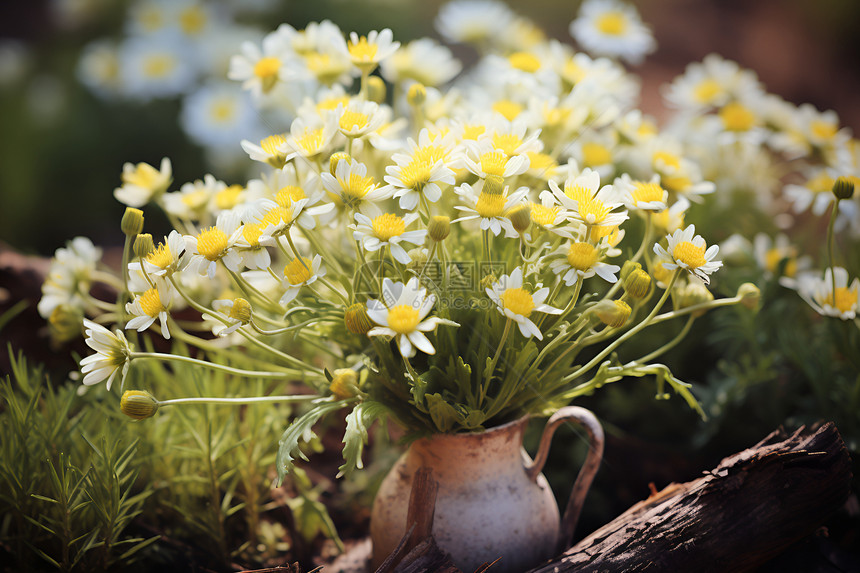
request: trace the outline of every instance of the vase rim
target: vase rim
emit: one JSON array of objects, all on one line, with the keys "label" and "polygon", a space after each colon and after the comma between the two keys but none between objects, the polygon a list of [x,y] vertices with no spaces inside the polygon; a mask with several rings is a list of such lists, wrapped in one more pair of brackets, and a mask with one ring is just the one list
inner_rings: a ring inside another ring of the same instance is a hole
[{"label": "vase rim", "polygon": [[525,426],[531,417],[528,413],[518,418],[509,422],[480,431],[463,432],[453,433],[434,433],[424,436],[424,439],[432,438],[437,439],[441,438],[450,439],[463,439],[472,438],[476,436],[482,436],[503,434]]}]

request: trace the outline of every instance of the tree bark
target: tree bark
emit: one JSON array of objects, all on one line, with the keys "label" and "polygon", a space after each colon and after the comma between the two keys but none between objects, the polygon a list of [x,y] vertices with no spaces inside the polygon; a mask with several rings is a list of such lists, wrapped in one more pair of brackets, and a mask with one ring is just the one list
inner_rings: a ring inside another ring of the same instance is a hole
[{"label": "tree bark", "polygon": [[699,573],[751,570],[779,554],[789,546],[810,533],[844,503],[849,494],[851,475],[849,454],[835,426],[828,422],[813,433],[802,428],[790,436],[780,429],[772,433],[754,447],[725,458],[714,470],[691,482],[671,485],[632,507],[613,521],[587,537],[553,561],[534,569],[529,573],[695,571]]}]

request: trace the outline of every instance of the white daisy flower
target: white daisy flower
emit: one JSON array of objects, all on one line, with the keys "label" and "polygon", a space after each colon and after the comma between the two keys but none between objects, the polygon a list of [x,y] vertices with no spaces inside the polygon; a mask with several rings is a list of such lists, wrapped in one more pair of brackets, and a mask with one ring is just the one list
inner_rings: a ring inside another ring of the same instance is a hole
[{"label": "white daisy flower", "polygon": [[329,147],[337,131],[338,119],[335,114],[327,114],[324,119],[318,119],[315,115],[307,118],[298,117],[292,122],[290,132],[280,150],[285,154],[285,161],[289,161],[296,157],[300,157],[312,161],[321,156]]},{"label": "white daisy flower", "polygon": [[634,6],[617,0],[586,0],[580,7],[578,17],[570,23],[569,31],[578,44],[593,55],[602,56],[617,57],[635,65],[641,63],[645,55],[656,50],[656,44],[649,28],[643,24],[637,11]]},{"label": "white daisy flower", "polygon": [[628,174],[624,173],[613,182],[613,187],[617,189],[622,195],[625,206],[629,209],[637,209],[645,211],[662,211],[667,208],[668,192],[660,186],[660,180],[658,175],[654,175],[650,181],[633,180]]},{"label": "white daisy flower", "polygon": [[615,171],[615,165],[618,160],[615,152],[618,148],[618,138],[613,129],[599,132],[590,132],[583,136],[577,138],[565,148],[576,163],[584,168],[590,168],[598,173],[602,179],[609,178]]},{"label": "white daisy flower", "polygon": [[323,187],[340,210],[359,211],[369,216],[374,217],[382,213],[376,203],[392,196],[392,190],[390,186],[380,186],[374,180],[372,176],[367,175],[367,166],[355,160],[343,160],[337,163],[334,175],[323,171],[321,175]]},{"label": "white daisy flower", "polygon": [[700,195],[712,193],[716,188],[715,183],[708,181],[704,181],[700,167],[693,161],[680,155],[681,146],[679,142],[663,137],[654,137],[648,144],[645,151],[649,156],[650,168],[660,176],[661,186],[670,192],[674,192],[685,196],[692,200],[701,202]]},{"label": "white daisy flower", "polygon": [[141,294],[135,296],[133,301],[126,303],[126,311],[134,317],[126,323],[125,329],[134,329],[141,332],[150,327],[156,320],[160,320],[161,332],[165,339],[169,339],[170,335],[167,322],[169,314],[169,310],[173,296],[173,291],[169,284],[157,279],[155,288],[150,288]]},{"label": "white daisy flower", "polygon": [[709,54],[703,61],[689,64],[683,74],[675,79],[664,91],[664,98],[671,107],[692,111],[697,111],[725,105],[732,97],[744,98],[749,94],[763,91],[755,74],[751,71],[743,69],[736,63],[716,54]]},{"label": "white daisy flower", "polygon": [[258,134],[261,130],[258,113],[245,94],[241,92],[237,86],[218,82],[206,84],[184,98],[179,119],[182,127],[192,140],[203,146],[223,151],[235,152],[235,142],[251,134]]},{"label": "white daisy flower", "polygon": [[122,203],[130,207],[139,208],[145,205],[151,200],[163,194],[172,182],[172,168],[170,160],[166,157],[161,160],[159,170],[144,162],[135,165],[128,162],[124,164],[121,178],[123,185],[114,190],[114,197]]},{"label": "white daisy flower", "polygon": [[97,263],[101,260],[102,250],[94,246],[90,239],[83,237],[76,237],[63,247],[56,250],[46,279],[42,286],[42,297],[37,307],[39,314],[47,320],[59,305],[69,305],[84,311],[87,304],[86,298],[89,293],[92,282],[92,273],[97,269]]},{"label": "white daisy flower", "polygon": [[465,152],[461,157],[459,161],[454,163],[451,167],[464,167],[470,172],[483,179],[491,175],[506,178],[522,174],[528,170],[530,162],[526,153],[508,156],[504,150],[495,148],[491,138],[484,138],[475,142],[465,141]]},{"label": "white daisy flower", "polygon": [[188,56],[192,52],[186,43],[173,34],[162,34],[155,36],[132,38],[128,40],[119,49],[119,69],[120,83],[124,94],[129,97],[144,101],[156,98],[170,98],[186,93],[195,83],[197,72],[194,58]]},{"label": "white daisy flower", "polygon": [[188,269],[214,279],[218,261],[221,260],[230,271],[238,272],[241,258],[234,248],[236,238],[235,234],[240,224],[240,215],[234,212],[225,212],[219,215],[215,225],[201,230],[196,236],[185,235],[187,257],[189,257]]},{"label": "white daisy flower", "polygon": [[118,55],[118,45],[114,42],[102,39],[87,44],[82,50],[76,71],[77,78],[96,96],[103,99],[115,98],[120,93],[121,87],[119,71],[120,67]]},{"label": "white daisy flower", "polygon": [[616,227],[628,218],[627,210],[618,210],[623,204],[617,191],[610,185],[600,187],[600,177],[598,173],[586,167],[578,176],[566,179],[563,190],[553,181],[549,180],[549,185],[556,200],[570,212],[575,220],[579,220],[588,225],[600,227]]},{"label": "white daisy flower", "polygon": [[418,245],[423,244],[427,234],[427,229],[406,231],[406,228],[418,218],[418,213],[409,213],[403,217],[387,212],[372,219],[360,213],[355,213],[355,219],[358,225],[349,225],[354,230],[353,236],[356,241],[360,241],[365,250],[372,252],[388,246],[392,256],[403,265],[411,262],[411,258],[400,244],[401,241]]},{"label": "white daisy flower", "polygon": [[559,275],[568,287],[575,285],[579,280],[589,278],[596,275],[610,283],[618,282],[615,274],[620,270],[619,266],[605,263],[601,261],[606,255],[611,246],[605,241],[601,241],[596,245],[583,241],[575,241],[567,245],[563,245],[550,255],[558,257],[551,261],[550,268],[554,274]]},{"label": "white daisy flower", "polygon": [[265,163],[277,169],[283,168],[286,162],[286,155],[285,148],[287,140],[285,135],[279,134],[274,134],[264,138],[260,141],[259,145],[245,139],[241,140],[240,144],[242,148],[249,156],[253,160]]},{"label": "white daisy flower", "polygon": [[109,391],[118,372],[121,386],[130,366],[132,349],[122,331],[118,329],[113,333],[104,327],[85,318],[83,322],[85,328],[86,344],[97,353],[80,360],[81,372],[84,376],[82,382],[86,385],[94,385],[106,379],[106,386]]},{"label": "white daisy flower", "polygon": [[695,233],[695,226],[691,224],[684,230],[678,230],[667,237],[669,247],[665,250],[659,243],[654,245],[654,251],[661,260],[664,269],[671,270],[679,268],[687,270],[706,284],[710,282],[709,275],[722,266],[722,261],[714,260],[719,250],[719,245],[712,245],[709,249],[703,238]]},{"label": "white daisy flower", "polygon": [[241,260],[241,266],[250,269],[267,269],[271,264],[271,257],[266,247],[263,243],[263,234],[264,230],[268,224],[260,220],[252,219],[239,227],[234,235],[235,239],[234,245],[237,253]]},{"label": "white daisy flower", "polygon": [[523,281],[522,268],[518,267],[510,275],[504,275],[489,288],[485,289],[487,294],[496,305],[499,312],[516,322],[522,335],[528,338],[535,337],[542,341],[542,334],[536,325],[529,318],[533,312],[540,312],[548,314],[561,314],[563,310],[543,304],[550,292],[550,288],[537,284],[535,293],[531,293],[523,287]]},{"label": "white daisy flower", "polygon": [[[480,227],[482,231],[489,230],[497,237],[504,229],[506,237],[518,237],[519,235],[506,215],[511,208],[518,204],[527,196],[529,190],[526,186],[509,193],[507,185],[500,193],[492,193],[487,191],[485,182],[477,181],[474,186],[465,183],[454,189],[457,194],[467,205],[456,205],[455,208],[467,215],[451,221],[451,224],[466,221],[480,219]],[[483,189],[477,193],[475,187],[480,185]]]},{"label": "white daisy flower", "polygon": [[291,67],[296,57],[289,44],[289,35],[286,28],[280,29],[265,36],[262,42],[262,49],[251,42],[244,42],[241,46],[241,54],[233,56],[230,61],[230,67],[227,78],[236,81],[241,81],[243,89],[250,90],[255,99],[260,99],[264,95],[270,93],[276,86],[292,77]]},{"label": "white daisy flower", "polygon": [[392,197],[399,198],[400,208],[411,211],[417,207],[420,197],[424,196],[431,203],[437,202],[443,196],[440,184],[453,185],[455,181],[455,172],[444,164],[453,147],[453,137],[439,137],[431,141],[428,130],[424,127],[419,134],[419,144],[409,137],[407,141],[408,153],[391,155],[396,165],[389,165],[386,169],[385,181],[396,189]]},{"label": "white daisy flower", "polygon": [[794,277],[809,268],[812,260],[807,256],[799,257],[797,249],[785,234],[780,233],[773,239],[765,233],[758,233],[755,237],[752,245],[754,258],[759,267],[764,271],[764,275],[769,278],[775,275],[785,260],[782,273],[785,277]]},{"label": "white daisy flower", "polygon": [[129,271],[139,273],[145,272],[149,277],[168,277],[181,268],[183,260],[182,256],[186,248],[185,238],[175,230],[171,230],[170,234],[151,252],[140,261],[128,264]]},{"label": "white daisy flower", "polygon": [[845,268],[836,267],[825,271],[823,279],[818,273],[807,272],[800,275],[796,281],[785,277],[779,281],[782,285],[795,290],[815,311],[824,316],[835,317],[845,320],[852,320],[856,318],[858,309],[858,300],[860,296],[860,278],[855,277],[851,284],[848,283],[849,275]]},{"label": "white daisy flower", "polygon": [[447,47],[430,38],[425,37],[413,41],[403,46],[389,58],[380,63],[381,74],[385,79],[393,84],[409,81],[414,81],[428,87],[438,87],[450,81],[461,71],[462,65]]},{"label": "white daisy flower", "polygon": [[367,36],[361,36],[351,31],[348,43],[340,36],[340,41],[336,43],[337,50],[349,57],[353,64],[364,74],[369,74],[384,60],[396,52],[400,46],[400,42],[394,41],[391,29],[386,28],[380,31],[373,30],[369,32]]},{"label": "white daisy flower", "polygon": [[562,205],[555,201],[554,196],[551,192],[546,190],[541,192],[540,197],[540,203],[530,202],[530,214],[532,222],[541,228],[571,239],[571,230],[559,227],[569,219],[572,218],[572,214]]},{"label": "white daisy flower", "polygon": [[505,3],[495,0],[454,0],[443,5],[439,10],[435,23],[436,29],[447,42],[456,43],[488,44],[492,43],[510,27],[515,18],[515,14]]},{"label": "white daisy flower", "polygon": [[282,286],[285,290],[279,301],[282,306],[286,305],[294,299],[298,294],[302,286],[313,284],[317,279],[325,275],[326,271],[322,264],[321,258],[317,253],[312,260],[306,257],[296,257],[285,266]]},{"label": "white daisy flower", "polygon": [[[811,208],[813,215],[820,216],[827,212],[835,198],[832,192],[833,186],[838,176],[838,172],[834,169],[825,167],[810,170],[806,173],[808,180],[802,185],[794,184],[786,185],[782,192],[791,204],[796,213],[801,213]],[[848,202],[843,201],[839,203],[841,210]]]},{"label": "white daisy flower", "polygon": [[250,320],[250,305],[243,299],[220,299],[212,302],[212,307],[215,312],[215,316],[208,314],[203,314],[201,318],[211,323],[212,333],[217,336],[222,337],[228,336],[244,325],[249,324]]},{"label": "white daisy flower", "polygon": [[331,113],[335,116],[337,128],[343,135],[349,138],[359,138],[367,135],[379,129],[386,122],[386,114],[383,108],[377,103],[367,100],[351,99],[347,105],[339,104],[335,110]]},{"label": "white daisy flower", "polygon": [[169,214],[182,219],[197,221],[208,217],[207,208],[212,197],[217,193],[226,189],[227,185],[210,174],[205,174],[203,180],[197,180],[183,184],[177,192],[167,193],[162,196],[162,205],[165,211]]},{"label": "white daisy flower", "polygon": [[652,222],[655,227],[666,234],[670,234],[683,227],[684,225],[685,214],[691,204],[685,197],[680,197],[677,201],[667,208],[652,215]]},{"label": "white daisy flower", "polygon": [[412,277],[405,285],[401,282],[393,282],[387,278],[383,279],[382,300],[370,299],[367,303],[367,312],[369,317],[377,326],[368,331],[367,336],[384,336],[395,337],[399,351],[404,358],[410,358],[416,354],[416,348],[426,354],[435,354],[435,349],[424,333],[432,331],[440,324],[459,326],[457,323],[436,317],[427,318],[437,298],[433,294],[427,295],[427,290],[421,286],[418,277]]}]

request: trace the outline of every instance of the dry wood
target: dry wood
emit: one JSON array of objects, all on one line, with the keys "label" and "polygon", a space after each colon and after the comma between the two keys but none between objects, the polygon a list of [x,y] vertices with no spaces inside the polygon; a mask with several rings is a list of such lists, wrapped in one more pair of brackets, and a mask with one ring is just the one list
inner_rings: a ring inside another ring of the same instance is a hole
[{"label": "dry wood", "polygon": [[802,428],[790,436],[780,430],[772,433],[755,446],[726,458],[713,470],[696,480],[682,484],[673,484],[632,507],[613,521],[587,537],[550,563],[534,569],[529,573],[621,571],[629,572],[658,571],[735,572],[751,570],[777,555],[792,544],[810,533],[843,503],[849,494],[851,475],[849,454],[835,426],[829,423],[811,433]]}]

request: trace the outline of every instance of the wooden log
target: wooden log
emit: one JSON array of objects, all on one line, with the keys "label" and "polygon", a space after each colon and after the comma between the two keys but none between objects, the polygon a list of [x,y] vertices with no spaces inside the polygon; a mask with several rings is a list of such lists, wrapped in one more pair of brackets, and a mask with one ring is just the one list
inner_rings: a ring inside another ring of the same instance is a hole
[{"label": "wooden log", "polygon": [[725,458],[714,470],[691,482],[671,485],[634,506],[547,564],[534,569],[529,573],[694,571],[698,573],[749,571],[769,560],[811,532],[844,503],[850,492],[851,471],[849,454],[835,426],[829,422],[813,433],[802,428],[790,436],[781,430],[772,433],[754,447]]}]

